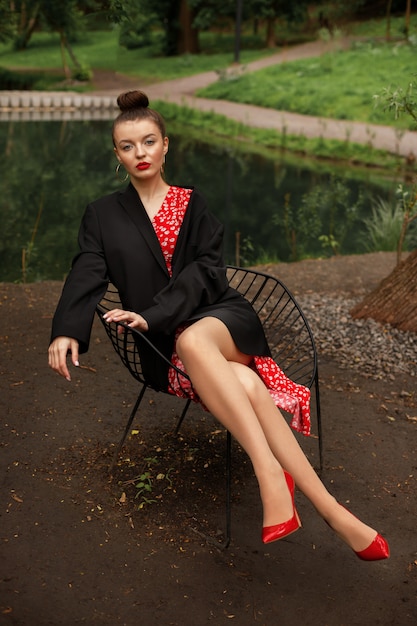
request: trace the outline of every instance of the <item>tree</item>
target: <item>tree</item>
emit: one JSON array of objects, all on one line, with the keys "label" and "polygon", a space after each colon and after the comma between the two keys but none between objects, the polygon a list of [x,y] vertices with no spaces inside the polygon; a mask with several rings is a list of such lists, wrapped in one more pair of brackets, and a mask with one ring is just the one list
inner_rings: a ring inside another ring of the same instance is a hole
[{"label": "tree", "polygon": [[177,54],[177,45],[179,26],[179,16],[180,0],[174,0],[170,2],[163,0],[156,2],[149,0],[111,0],[109,17],[111,21],[120,25],[120,44],[128,48],[133,48],[146,46],[152,43],[152,33],[157,28],[163,32],[163,55],[170,56]]},{"label": "tree", "polygon": [[82,30],[82,23],[81,18],[84,13],[96,10],[99,8],[106,8],[107,4],[104,0],[65,0],[65,3],[58,0],[16,0],[9,2],[12,11],[17,22],[17,30],[14,43],[15,48],[19,50],[24,49],[28,46],[32,35],[37,28],[45,28],[53,31],[60,32],[65,31],[65,37],[73,37]]},{"label": "tree", "polygon": [[12,4],[11,6],[10,0],[0,0],[0,42],[4,42],[10,39],[15,35],[16,23],[16,17],[12,9]]},{"label": "tree", "polygon": [[387,2],[386,15],[386,40],[388,41],[390,40],[391,30],[391,16],[392,4],[392,0],[388,0]]},{"label": "tree", "polygon": [[275,32],[277,19],[283,19],[292,22],[300,21],[305,18],[308,4],[307,0],[299,0],[296,2],[289,2],[286,0],[253,0],[250,4],[252,13],[258,19],[265,20],[266,24],[266,47],[271,48],[276,47],[276,36]]},{"label": "tree", "polygon": [[[83,16],[87,12],[108,8],[105,0],[66,0],[62,2],[58,0],[15,0],[10,4],[14,18],[17,24],[14,40],[14,47],[18,50],[25,49],[28,45],[32,35],[36,29],[45,29],[59,34],[63,66],[65,75],[69,78],[71,74],[81,76],[82,68],[73,51],[71,41],[77,38],[84,29],[83,22]],[[76,70],[71,72],[66,56],[68,54]]]},{"label": "tree", "polygon": [[[414,250],[404,261],[399,262],[391,274],[381,282],[379,286],[352,309],[351,314],[353,318],[372,318],[382,323],[388,323],[401,330],[417,332],[417,250]],[[395,90],[385,89],[382,95],[382,100],[386,108],[394,111],[397,118],[401,113],[407,113],[417,122],[417,103],[414,99],[414,93],[416,86],[411,82],[406,90],[399,88]],[[415,182],[412,191],[406,194],[402,193],[403,211],[403,226],[398,246],[397,258],[399,259],[406,231],[412,222],[417,219],[417,183]]]},{"label": "tree", "polygon": [[411,15],[411,0],[407,0],[406,3],[405,24],[405,34],[407,41],[409,38],[410,25]]}]

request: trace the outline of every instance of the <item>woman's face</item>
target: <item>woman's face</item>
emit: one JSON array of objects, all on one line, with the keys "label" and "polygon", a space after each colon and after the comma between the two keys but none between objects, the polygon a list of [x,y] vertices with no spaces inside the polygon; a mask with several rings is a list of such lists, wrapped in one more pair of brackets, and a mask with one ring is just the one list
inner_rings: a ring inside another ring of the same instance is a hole
[{"label": "woman's face", "polygon": [[148,180],[156,176],[161,176],[161,168],[164,162],[165,155],[168,150],[168,137],[162,137],[160,129],[154,121],[149,119],[143,119],[141,120],[129,121],[121,122],[115,126],[114,133],[115,152],[118,160],[123,166],[133,181]]}]

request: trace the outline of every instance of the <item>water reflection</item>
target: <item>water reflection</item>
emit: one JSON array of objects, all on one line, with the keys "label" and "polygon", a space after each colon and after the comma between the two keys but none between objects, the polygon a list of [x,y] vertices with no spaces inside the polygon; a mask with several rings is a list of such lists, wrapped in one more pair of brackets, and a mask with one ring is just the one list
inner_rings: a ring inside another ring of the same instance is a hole
[{"label": "water reflection", "polygon": [[[282,158],[269,159],[243,150],[232,150],[228,141],[212,145],[190,138],[185,130],[171,135],[166,169],[168,182],[198,186],[206,196],[211,210],[224,222],[226,229],[225,251],[227,262],[254,263],[268,259],[286,261],[305,256],[323,255],[323,238],[333,234],[338,243],[342,254],[364,251],[362,218],[370,212],[370,197],[378,195],[385,197],[393,193],[394,183],[369,180],[357,180],[346,175],[335,177],[329,172],[323,172],[292,164]],[[76,238],[80,219],[88,201],[122,187],[114,173],[115,164],[110,135],[111,121],[62,121],[42,122],[7,121],[0,124],[0,143],[3,157],[0,164],[0,213],[3,229],[0,247],[0,281],[62,279],[68,270],[71,259],[76,250]]]}]

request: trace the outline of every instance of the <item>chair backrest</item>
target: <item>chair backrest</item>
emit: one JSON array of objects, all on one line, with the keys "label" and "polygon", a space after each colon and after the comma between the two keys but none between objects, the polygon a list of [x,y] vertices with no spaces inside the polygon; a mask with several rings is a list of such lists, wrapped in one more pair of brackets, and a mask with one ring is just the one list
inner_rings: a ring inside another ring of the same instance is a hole
[{"label": "chair backrest", "polygon": [[[314,339],[308,323],[298,303],[283,283],[278,279],[268,274],[254,270],[233,266],[227,266],[227,273],[229,284],[243,295],[253,306],[261,321],[274,359],[289,378],[295,382],[311,388],[314,382],[317,370],[317,360]],[[144,377],[138,346],[142,342],[152,348],[145,334],[134,332],[124,324],[117,325],[107,324],[103,318],[103,314],[110,309],[122,307],[117,289],[112,284],[109,288],[97,308],[97,312],[112,343],[115,350],[133,377],[140,382],[152,386]],[[160,357],[166,361],[165,357],[159,352]],[[120,332],[120,326],[124,327],[124,332]]]},{"label": "chair backrest", "polygon": [[[110,283],[106,292],[96,309],[97,314],[104,327],[107,334],[115,350],[123,363],[133,377],[139,382],[145,385],[148,385],[143,373],[142,364],[139,353],[138,343],[132,330],[125,324],[109,324],[104,320],[103,315],[108,311],[115,308],[122,308],[119,293],[115,286]],[[145,336],[140,333],[136,333],[142,336],[146,342]]]},{"label": "chair backrest", "polygon": [[141,350],[152,354],[163,361],[171,368],[175,369],[180,386],[183,379],[188,377],[183,371],[173,365],[152,343],[145,334],[136,329],[132,329],[126,324],[122,322],[115,324],[109,324],[104,320],[103,315],[108,311],[115,308],[122,308],[119,293],[115,286],[110,283],[106,292],[96,309],[97,314],[104,327],[107,334],[115,350],[119,356],[122,362],[136,380],[146,386],[159,390],[146,376],[140,354]]},{"label": "chair backrest", "polygon": [[277,278],[268,274],[250,269],[233,266],[228,266],[227,272],[229,284],[243,295],[252,304],[262,323],[273,358],[288,377],[295,382],[311,388],[315,380],[317,371],[317,357],[313,334],[302,310],[294,297],[285,285]]}]

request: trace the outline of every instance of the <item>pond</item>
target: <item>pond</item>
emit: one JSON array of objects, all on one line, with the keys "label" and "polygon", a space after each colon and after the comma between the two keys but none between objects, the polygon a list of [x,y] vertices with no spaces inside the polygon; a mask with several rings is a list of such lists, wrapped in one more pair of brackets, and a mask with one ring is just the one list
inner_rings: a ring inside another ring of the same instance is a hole
[{"label": "pond", "polygon": [[[191,138],[185,128],[171,135],[166,168],[167,181],[181,185],[195,185],[205,194],[210,208],[225,225],[225,257],[227,263],[253,264],[271,261],[288,261],[326,255],[332,252],[332,245],[341,254],[366,252],[366,230],[362,219],[371,213],[372,197],[393,198],[396,182],[376,178],[371,172],[358,174],[321,165],[314,168],[300,158],[289,160],[277,151],[269,156],[261,155],[247,149],[232,147],[229,140],[209,142]],[[76,249],[77,230],[86,205],[91,200],[125,186],[115,176],[116,161],[112,151],[110,132],[111,121],[64,121],[5,121],[0,123],[0,144],[2,152],[0,183],[0,213],[2,224],[2,235],[0,249],[0,281],[23,282],[64,278]]]}]

